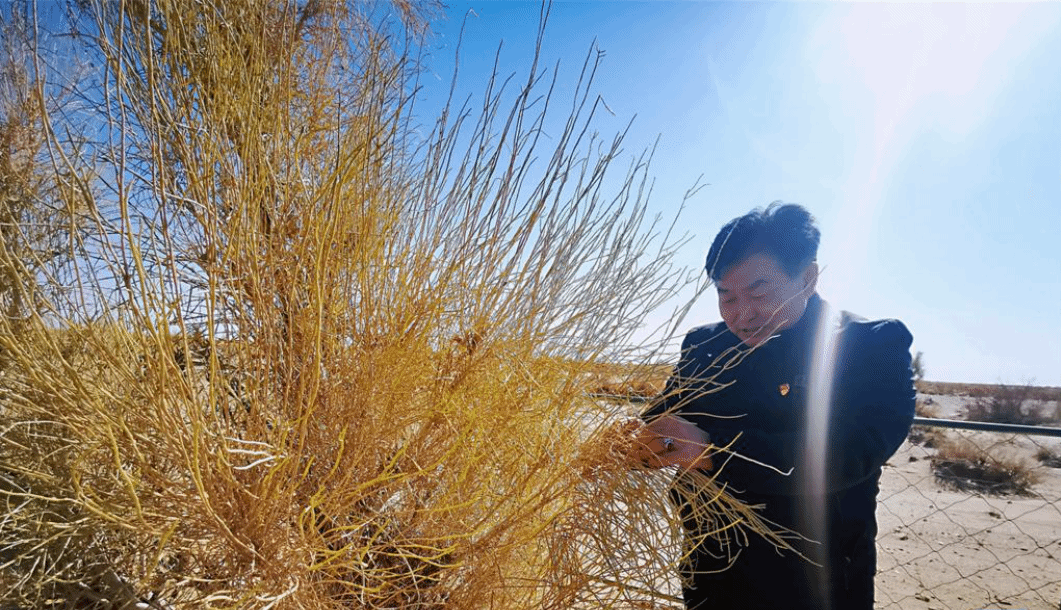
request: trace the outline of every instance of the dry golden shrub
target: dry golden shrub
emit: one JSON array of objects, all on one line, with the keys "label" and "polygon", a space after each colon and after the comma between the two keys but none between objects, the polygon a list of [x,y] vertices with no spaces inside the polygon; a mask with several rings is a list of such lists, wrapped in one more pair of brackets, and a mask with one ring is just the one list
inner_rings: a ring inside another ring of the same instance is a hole
[{"label": "dry golden shrub", "polygon": [[590,393],[604,398],[646,400],[661,396],[665,389],[666,382],[672,371],[672,366],[656,364],[628,364],[600,363],[587,373],[584,384],[585,390]]},{"label": "dry golden shrub", "polygon": [[[76,214],[84,209],[80,200],[65,196],[70,174],[52,165],[44,125],[48,113],[63,113],[74,101],[69,88],[80,77],[77,62],[72,61],[46,85],[36,79],[35,45],[55,47],[63,45],[63,38],[33,31],[28,6],[21,2],[10,2],[0,13],[0,313],[14,323],[46,305],[47,298],[57,296],[54,290],[48,295],[40,294],[59,282],[42,281],[43,277],[57,278],[70,256],[69,244],[82,226]],[[83,140],[83,125],[75,123],[67,126],[67,143],[72,151],[78,150]]]},{"label": "dry golden shrub", "polygon": [[[64,185],[57,194],[89,229],[70,237],[63,275],[37,274],[49,294],[40,309],[0,320],[0,499],[0,605],[22,607],[127,607],[136,602],[171,608],[519,608],[624,607],[638,600],[675,601],[665,585],[680,558],[679,527],[665,494],[670,473],[630,470],[614,433],[615,407],[586,395],[585,378],[601,363],[631,358],[621,349],[645,312],[673,291],[670,233],[646,219],[646,157],[613,177],[622,137],[602,142],[589,128],[597,105],[589,89],[595,64],[587,60],[568,121],[542,151],[548,98],[537,68],[511,92],[491,78],[482,108],[449,104],[426,136],[410,109],[417,71],[407,45],[430,6],[396,2],[407,26],[398,26],[360,2],[81,1],[69,4],[77,50],[95,70],[77,88],[78,114],[45,112],[40,119],[52,170]],[[727,538],[768,531],[751,511],[720,492],[702,511]],[[34,59],[41,80],[63,61],[38,45]],[[70,143],[68,122],[90,126],[96,138]],[[39,108],[49,108],[44,80],[35,87]]]}]

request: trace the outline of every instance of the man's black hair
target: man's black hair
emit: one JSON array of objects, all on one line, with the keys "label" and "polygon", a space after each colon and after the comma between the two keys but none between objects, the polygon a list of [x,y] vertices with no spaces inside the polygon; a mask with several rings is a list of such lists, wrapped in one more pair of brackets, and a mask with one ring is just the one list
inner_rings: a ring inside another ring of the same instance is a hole
[{"label": "man's black hair", "polygon": [[766,209],[758,208],[727,223],[715,237],[706,259],[706,270],[713,281],[719,281],[730,268],[755,254],[765,253],[774,257],[787,275],[792,279],[810,263],[816,260],[820,237],[820,232],[811,213],[798,204],[788,204],[774,201]]}]

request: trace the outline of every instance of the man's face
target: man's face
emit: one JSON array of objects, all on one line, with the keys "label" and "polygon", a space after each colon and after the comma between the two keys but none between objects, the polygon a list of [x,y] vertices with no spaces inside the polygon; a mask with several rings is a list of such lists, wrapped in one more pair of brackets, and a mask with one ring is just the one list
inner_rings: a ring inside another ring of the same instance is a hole
[{"label": "man's face", "polygon": [[755,347],[777,332],[793,325],[801,318],[806,308],[808,299],[814,293],[817,277],[817,265],[813,262],[791,279],[772,255],[757,252],[730,268],[716,284],[719,300],[720,313],[729,330],[739,337],[746,346]]}]

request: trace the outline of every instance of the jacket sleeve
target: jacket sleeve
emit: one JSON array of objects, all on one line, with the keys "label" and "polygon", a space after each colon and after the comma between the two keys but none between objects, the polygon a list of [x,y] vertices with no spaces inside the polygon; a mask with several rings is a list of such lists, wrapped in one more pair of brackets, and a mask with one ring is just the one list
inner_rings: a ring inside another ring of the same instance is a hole
[{"label": "jacket sleeve", "polygon": [[827,484],[834,489],[846,488],[874,473],[894,454],[908,434],[915,412],[916,394],[911,366],[910,348],[912,336],[905,326],[896,319],[860,325],[860,331],[845,337],[839,348],[843,358],[837,362],[837,378],[833,401],[833,415],[830,419],[830,443],[827,448]]},{"label": "jacket sleeve", "polygon": [[[732,442],[731,451],[789,474],[783,474],[736,456],[729,458],[723,467],[723,479],[744,490],[760,494],[803,494],[813,490],[810,486],[815,479],[824,483],[826,493],[848,488],[874,475],[903,442],[913,419],[916,394],[910,363],[911,334],[900,321],[885,321],[855,324],[840,336],[834,368],[832,399],[822,427],[829,432],[820,440],[811,429],[814,418],[805,414],[799,426],[785,432],[766,432],[752,425],[719,423],[709,429],[716,445]],[[818,478],[812,459],[824,458],[824,477]]]}]

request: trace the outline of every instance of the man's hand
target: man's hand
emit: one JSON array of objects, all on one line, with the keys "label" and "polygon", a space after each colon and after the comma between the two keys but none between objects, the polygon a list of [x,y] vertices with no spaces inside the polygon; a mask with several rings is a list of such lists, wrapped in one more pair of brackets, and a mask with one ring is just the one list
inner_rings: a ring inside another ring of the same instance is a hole
[{"label": "man's hand", "polygon": [[707,433],[689,421],[674,415],[663,415],[639,429],[635,437],[631,454],[631,459],[653,468],[677,466],[684,470],[693,469],[711,469],[712,465],[709,455],[710,444]]}]

